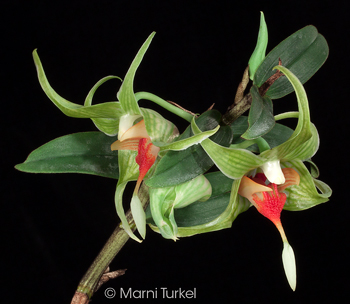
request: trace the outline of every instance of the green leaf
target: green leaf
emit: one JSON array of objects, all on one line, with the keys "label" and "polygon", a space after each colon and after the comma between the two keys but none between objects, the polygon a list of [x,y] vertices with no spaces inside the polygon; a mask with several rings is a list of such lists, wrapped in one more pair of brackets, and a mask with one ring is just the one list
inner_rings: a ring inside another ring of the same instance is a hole
[{"label": "green leaf", "polygon": [[[110,118],[115,119],[120,116],[120,107],[119,103],[115,102],[108,102],[90,106],[83,106],[69,101],[65,99],[56,93],[50,85],[47,79],[39,57],[36,50],[33,51],[33,56],[37,71],[39,81],[42,88],[45,93],[50,100],[66,115],[71,117],[80,118]],[[110,77],[118,78],[114,76],[107,76]]]},{"label": "green leaf", "polygon": [[141,113],[136,100],[133,89],[133,84],[136,71],[140,64],[156,32],[153,32],[147,39],[141,47],[134,59],[126,75],[118,93],[117,96],[125,113],[132,115],[140,115]]},{"label": "green leaf", "polygon": [[[298,211],[308,209],[322,203],[327,202],[332,193],[332,191],[330,187],[324,183],[318,180],[314,179],[302,161],[298,160],[293,161],[285,162],[280,163],[285,167],[290,167],[294,169],[299,173],[300,177],[300,183],[297,187],[296,185],[286,188],[284,191],[287,195],[287,200],[284,207],[285,210],[294,211]],[[317,191],[318,188],[321,192],[321,193]]]},{"label": "green leaf", "polygon": [[[294,130],[284,125],[277,123],[276,122],[271,131],[261,137],[268,143],[271,149],[283,143],[288,140],[291,136]],[[241,116],[231,124],[231,128],[233,132],[233,137],[232,144],[237,144],[247,141],[240,137],[248,128],[248,120],[247,116]],[[248,147],[247,149],[253,152],[258,153],[260,152],[258,146],[255,144]]]},{"label": "green leaf", "polygon": [[243,135],[242,133],[242,137],[246,139],[254,139],[259,137],[269,132],[273,128],[275,121],[273,114],[273,108],[271,99],[267,96],[261,97],[259,90],[254,84],[250,91],[252,98],[252,104],[249,113],[248,119],[249,127]]},{"label": "green leaf", "polygon": [[251,80],[253,80],[254,76],[255,73],[258,67],[264,59],[265,57],[268,40],[268,34],[267,27],[264,16],[263,12],[261,12],[260,23],[258,38],[256,46],[250,58],[248,63],[249,65],[249,75]]},{"label": "green leaf", "polygon": [[[150,187],[164,187],[173,186],[190,180],[199,175],[204,173],[212,167],[213,163],[201,146],[198,144],[181,151],[168,151],[158,164],[154,174],[146,183]],[[200,129],[199,133],[215,129],[218,125],[221,119],[221,114],[215,110],[204,112],[196,121]],[[227,126],[228,127],[220,127],[219,131],[214,134],[211,138],[214,141],[224,146],[228,146],[232,139],[232,133],[231,128]],[[181,136],[176,140],[182,140],[188,138],[193,135],[190,125]]]},{"label": "green leaf", "polygon": [[[254,84],[260,87],[268,78],[274,74],[273,67],[277,65],[280,57],[283,66],[287,67],[303,84],[314,75],[327,59],[329,51],[327,43],[324,37],[320,34],[314,26],[306,26],[293,34],[283,41],[268,54],[257,70],[254,76]],[[266,94],[268,96],[272,99],[280,98],[292,92],[293,88],[292,86],[285,77],[279,77],[269,89]]]},{"label": "green leaf", "polygon": [[67,135],[53,140],[34,150],[28,157],[25,162],[14,166],[18,170],[31,173],[83,173],[118,179],[119,176],[118,161],[118,153],[111,151],[110,146],[117,138],[107,136],[100,132],[85,132]]}]

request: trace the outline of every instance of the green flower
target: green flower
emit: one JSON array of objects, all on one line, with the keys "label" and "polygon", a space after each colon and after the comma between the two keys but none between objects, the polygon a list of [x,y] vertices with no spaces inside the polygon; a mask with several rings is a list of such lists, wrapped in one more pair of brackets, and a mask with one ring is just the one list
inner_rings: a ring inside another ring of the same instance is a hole
[{"label": "green flower", "polygon": [[[115,76],[107,76],[97,82],[88,94],[83,105],[70,102],[56,93],[50,85],[48,81],[36,50],[32,53],[37,70],[39,81],[45,93],[58,108],[67,116],[79,118],[90,118],[99,130],[107,135],[112,136],[118,134],[119,144],[112,145],[112,150],[118,150],[119,178],[115,195],[116,210],[125,230],[133,239],[140,241],[133,233],[126,218],[122,203],[122,196],[127,183],[131,181],[139,180],[131,204],[133,217],[137,228],[144,239],[146,223],[143,207],[137,195],[140,182],[150,174],[152,165],[157,162],[157,158],[162,156],[169,150],[179,151],[187,148],[202,141],[217,132],[219,127],[176,142],[178,131],[175,125],[162,117],[159,113],[152,110],[139,107],[138,101],[143,98],[156,102],[165,108],[190,122],[194,116],[170,104],[153,94],[145,92],[134,93],[133,88],[134,77],[137,69],[155,34],[154,31],[144,43],[136,55],[124,79],[117,95],[118,101],[101,103],[92,106],[92,98],[97,89],[105,82],[111,79],[120,78]],[[129,141],[136,140],[138,144],[127,147],[122,139],[124,134],[131,130],[137,130],[133,137],[129,135]],[[152,151],[152,161],[145,162],[140,160],[149,152],[146,151]],[[134,128],[141,121],[143,121],[143,128]]]}]

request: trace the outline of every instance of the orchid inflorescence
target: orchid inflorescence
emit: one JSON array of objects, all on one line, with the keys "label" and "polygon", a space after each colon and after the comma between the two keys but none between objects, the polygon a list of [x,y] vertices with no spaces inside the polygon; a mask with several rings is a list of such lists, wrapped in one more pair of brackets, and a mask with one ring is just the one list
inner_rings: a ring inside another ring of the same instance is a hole
[{"label": "orchid inflorescence", "polygon": [[[99,175],[118,179],[115,195],[116,210],[124,230],[133,239],[139,242],[146,237],[146,224],[167,239],[177,240],[182,237],[229,228],[238,215],[253,206],[276,226],[281,235],[284,246],[282,256],[283,263],[288,281],[292,289],[296,289],[296,267],[294,254],[282,226],[280,215],[282,210],[305,210],[328,200],[331,190],[326,184],[318,180],[318,169],[311,159],[319,147],[319,137],[316,127],[311,123],[307,96],[302,83],[306,82],[321,66],[328,56],[328,47],[325,40],[313,26],[307,26],[290,36],[265,56],[267,45],[267,27],[262,13],[257,44],[236,95],[234,104],[224,116],[214,109],[210,109],[198,117],[148,92],[133,93],[133,83],[136,71],[155,34],[151,34],[141,47],[123,80],[115,101],[92,105],[92,99],[96,90],[106,81],[121,78],[114,76],[108,76],[100,80],[90,91],[83,106],[64,99],[53,90],[46,77],[36,49],[33,53],[40,83],[45,93],[62,112],[71,117],[90,118],[100,131],[73,134],[54,140],[32,152],[24,163],[17,165],[17,169],[28,172],[76,172]],[[180,134],[176,126],[153,110],[139,107],[139,99],[149,99],[189,122],[188,128]],[[295,91],[299,111],[273,115],[272,101]],[[123,207],[123,195],[126,185],[133,181],[137,181],[130,205],[133,221],[129,220]],[[284,118],[297,118],[297,127],[293,130],[279,123]],[[249,116],[243,116],[239,109],[246,104],[250,105]],[[76,159],[69,158],[70,151],[76,151]],[[249,93],[244,94],[249,82],[251,86]],[[311,166],[310,172],[305,165]]]}]

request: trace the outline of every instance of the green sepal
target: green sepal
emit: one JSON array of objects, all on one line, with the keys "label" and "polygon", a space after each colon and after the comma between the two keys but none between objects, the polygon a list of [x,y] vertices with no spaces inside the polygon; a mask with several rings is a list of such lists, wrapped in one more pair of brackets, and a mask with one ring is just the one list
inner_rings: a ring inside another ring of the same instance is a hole
[{"label": "green sepal", "polygon": [[[329,51],[327,43],[324,37],[320,34],[314,26],[306,26],[293,34],[276,46],[266,57],[259,67],[254,75],[254,84],[260,87],[268,78],[274,74],[273,67],[278,65],[280,58],[283,65],[293,72],[299,80],[304,83],[314,75],[327,59]],[[279,77],[268,90],[266,94],[272,99],[280,98],[292,92],[293,88],[285,77]]]},{"label": "green sepal", "polygon": [[119,178],[115,194],[115,204],[117,213],[122,223],[124,229],[132,239],[136,240],[137,242],[141,242],[139,238],[135,236],[131,229],[126,217],[124,208],[123,207],[123,194],[126,186],[129,181],[137,180],[139,173],[139,168],[135,160],[136,155],[136,151],[120,150],[118,152],[119,174]]},{"label": "green sepal", "polygon": [[264,59],[265,57],[268,40],[268,31],[263,12],[261,12],[259,30],[257,42],[256,46],[250,58],[248,63],[249,67],[249,76],[252,81],[254,77],[254,75],[258,67]]},{"label": "green sepal", "polygon": [[176,220],[174,216],[175,210],[179,208],[183,208],[191,204],[196,201],[206,201],[212,193],[212,188],[210,183],[202,174],[194,179],[185,183],[171,187],[157,188],[149,188],[150,200],[150,207],[152,218],[164,238],[176,240],[178,228]]},{"label": "green sepal", "polygon": [[31,173],[80,173],[89,174],[118,179],[119,175],[118,160],[118,154],[110,150],[110,145],[117,139],[107,136],[100,132],[83,132],[68,135],[57,138],[43,145],[32,152],[24,162],[15,166],[18,170]]},{"label": "green sepal", "polygon": [[[241,178],[244,174],[251,170],[260,166],[264,163],[264,159],[257,155],[256,155],[249,151],[244,149],[234,149],[222,146],[214,142],[210,139],[205,139],[201,144],[202,147],[222,173],[229,177],[233,179],[237,179]],[[191,124],[192,129],[194,134],[200,133],[200,129],[197,127],[195,120]]]},{"label": "green sepal", "polygon": [[272,129],[275,124],[275,120],[273,114],[273,107],[271,99],[267,96],[262,97],[259,92],[258,86],[253,85],[250,90],[252,98],[252,102],[248,118],[249,127],[243,135],[241,136],[245,139],[254,139],[259,137],[267,133]]},{"label": "green sepal", "polygon": [[[85,106],[70,102],[59,95],[58,95],[50,85],[47,79],[39,57],[36,50],[33,51],[33,56],[37,71],[39,82],[43,90],[49,99],[66,115],[71,117],[80,118],[110,118],[114,119],[120,117],[120,107],[119,103],[115,102],[110,102],[102,103],[90,106]],[[117,78],[119,77],[113,76],[107,76],[110,77]]]},{"label": "green sepal", "polygon": [[304,87],[297,77],[290,71],[286,68],[282,66],[276,66],[275,68],[281,71],[292,84],[296,94],[298,104],[299,116],[297,125],[291,137],[284,143],[270,150],[265,151],[260,154],[263,157],[270,160],[279,160],[284,161],[296,159],[302,159],[302,160],[310,158],[317,150],[318,146],[318,136],[316,128],[311,124],[308,101]]},{"label": "green sepal", "polygon": [[[91,118],[91,119],[97,128],[102,132],[110,136],[114,136],[117,135],[119,127],[119,117],[123,115],[123,109],[122,111],[119,101],[117,104],[117,110],[119,113],[117,117],[115,118]],[[98,88],[104,83],[109,80],[117,78],[121,80],[119,77],[113,76],[106,76],[97,82],[89,92],[85,100],[84,105],[86,107],[88,107],[92,105],[92,100],[95,93]]]},{"label": "green sepal", "polygon": [[298,211],[308,209],[322,203],[327,202],[332,193],[331,188],[327,184],[312,177],[311,173],[308,170],[303,162],[299,160],[294,160],[287,162],[283,162],[280,164],[284,167],[290,167],[296,170],[300,177],[300,184],[288,187],[284,190],[287,196],[287,200],[284,207],[285,210],[294,211]]},{"label": "green sepal", "polygon": [[[185,150],[177,151],[168,151],[161,159],[156,168],[155,172],[151,178],[146,181],[146,184],[150,187],[168,187],[183,183],[192,179],[204,173],[211,168],[214,164],[200,145],[198,144],[190,147]],[[196,122],[200,128],[200,133],[213,130],[218,127],[219,123],[221,120],[221,114],[215,110],[211,110],[202,114],[196,121]],[[232,131],[230,127],[227,126],[221,127],[215,134],[210,137],[213,141],[228,147],[232,140]],[[190,126],[177,139],[177,141],[183,140],[194,135]]]},{"label": "green sepal", "polygon": [[201,143],[204,139],[208,138],[213,135],[219,130],[220,126],[218,125],[217,127],[212,130],[205,131],[182,140],[177,141],[167,144],[160,145],[160,151],[162,152],[170,150],[175,151],[179,151],[184,150],[194,145]]},{"label": "green sepal", "polygon": [[140,115],[141,113],[140,108],[139,110],[138,104],[135,97],[133,88],[133,84],[136,71],[140,64],[156,32],[153,32],[146,40],[136,55],[127,72],[123,82],[117,94],[117,97],[121,104],[121,106],[125,113],[132,115]]},{"label": "green sepal", "polygon": [[140,108],[142,115],[143,119],[144,119],[147,132],[151,139],[152,143],[157,144],[163,145],[164,144],[173,142],[177,138],[179,134],[178,130],[174,124],[155,111],[150,109]]},{"label": "green sepal", "polygon": [[[205,175],[212,185],[213,191],[211,198],[204,202],[196,202],[182,209],[175,209],[175,219],[178,225],[177,237],[185,237],[208,232],[215,231],[231,227],[233,222],[239,214],[249,209],[250,205],[237,194],[240,182],[239,179],[233,181],[224,176],[220,172],[216,172]],[[219,182],[224,181],[225,186],[220,185],[221,190],[219,191],[214,190],[215,188],[214,183],[217,178]],[[150,226],[154,231],[159,232],[158,228],[150,223]],[[230,185],[228,189],[224,187]]]}]

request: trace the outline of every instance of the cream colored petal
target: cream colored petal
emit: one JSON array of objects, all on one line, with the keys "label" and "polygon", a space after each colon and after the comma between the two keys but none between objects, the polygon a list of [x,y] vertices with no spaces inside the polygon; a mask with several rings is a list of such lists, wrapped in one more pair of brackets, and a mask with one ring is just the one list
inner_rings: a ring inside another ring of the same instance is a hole
[{"label": "cream colored petal", "polygon": [[124,133],[120,138],[120,141],[124,141],[131,138],[149,138],[148,134],[147,133],[145,125],[144,120],[141,120],[141,121],[134,125],[125,132]]},{"label": "cream colored petal", "polygon": [[139,115],[131,115],[127,114],[120,117],[119,125],[118,138],[121,139],[125,132],[132,127],[135,120],[143,116]]},{"label": "cream colored petal", "polygon": [[250,201],[252,202],[252,195],[255,193],[269,191],[274,191],[269,187],[265,186],[255,182],[246,176],[243,176],[241,180],[240,187],[239,186],[238,194],[246,198]]},{"label": "cream colored petal", "polygon": [[112,142],[111,149],[112,151],[119,150],[132,150],[136,151],[138,150],[139,142],[140,139],[136,138],[133,138],[122,141],[118,140],[113,143]]},{"label": "cream colored petal", "polygon": [[292,168],[283,168],[282,171],[284,175],[285,179],[285,183],[282,183],[284,184],[278,186],[278,191],[281,192],[286,188],[291,186],[294,185],[299,185],[300,181],[300,177],[296,170],[295,170]]}]

